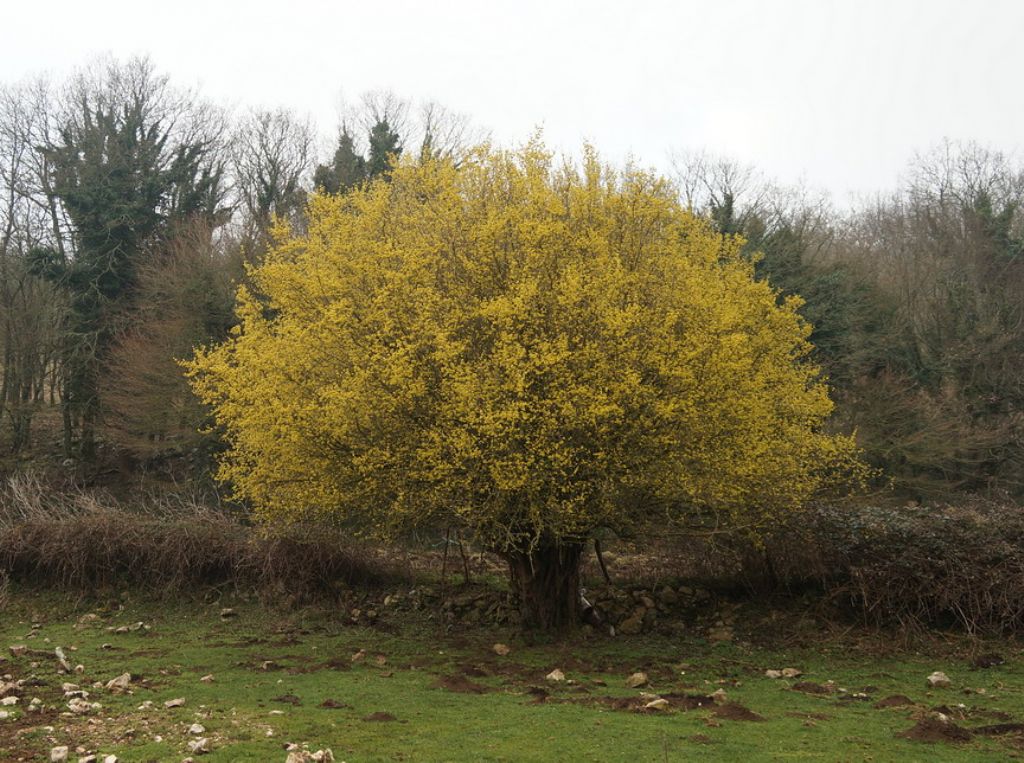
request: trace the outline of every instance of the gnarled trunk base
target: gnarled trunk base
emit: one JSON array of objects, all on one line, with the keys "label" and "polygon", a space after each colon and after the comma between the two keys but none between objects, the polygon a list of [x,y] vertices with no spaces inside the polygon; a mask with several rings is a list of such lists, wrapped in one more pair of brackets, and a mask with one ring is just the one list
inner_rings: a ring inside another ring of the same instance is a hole
[{"label": "gnarled trunk base", "polygon": [[507,552],[504,555],[509,564],[512,586],[518,598],[522,628],[529,630],[562,630],[574,628],[579,622],[579,574],[581,558],[584,547],[582,543],[561,543],[557,544],[541,544],[531,550]]}]

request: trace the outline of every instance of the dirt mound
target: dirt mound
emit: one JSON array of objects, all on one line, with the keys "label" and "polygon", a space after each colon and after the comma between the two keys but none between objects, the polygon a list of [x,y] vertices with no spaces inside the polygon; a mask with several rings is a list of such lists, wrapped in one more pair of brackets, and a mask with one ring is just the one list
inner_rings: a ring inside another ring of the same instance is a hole
[{"label": "dirt mound", "polygon": [[990,736],[1024,732],[1024,723],[1002,723],[973,728],[971,731],[975,734]]},{"label": "dirt mound", "polygon": [[290,694],[285,694],[272,699],[271,701],[289,704],[293,706],[299,706],[302,704],[301,700],[298,696]]},{"label": "dirt mound", "polygon": [[790,711],[785,713],[786,717],[798,718],[803,720],[822,721],[827,721],[831,720],[835,717],[826,713],[808,712],[800,712]]},{"label": "dirt mound", "polygon": [[951,722],[945,722],[932,718],[927,718],[921,720],[910,729],[896,734],[897,737],[915,741],[931,743],[941,742],[952,743],[960,743],[970,741],[973,735],[970,731]]},{"label": "dirt mound", "polygon": [[322,708],[331,709],[351,709],[352,706],[347,703],[328,698],[318,705]]},{"label": "dirt mound", "polygon": [[715,704],[714,698],[708,695],[693,695],[673,693],[659,695],[669,701],[671,707],[675,709],[689,710],[704,707],[709,707]]},{"label": "dirt mound", "polygon": [[809,681],[805,681],[794,684],[790,689],[808,694],[823,695],[828,695],[835,692],[834,686],[823,684],[819,684]]},{"label": "dirt mound", "polygon": [[761,722],[766,718],[735,702],[728,702],[722,705],[718,705],[714,706],[712,711],[716,717],[729,720]]},{"label": "dirt mound", "polygon": [[874,704],[875,708],[880,709],[896,707],[902,707],[914,705],[914,701],[905,695],[898,694],[896,695],[891,695],[880,700]]},{"label": "dirt mound", "polygon": [[397,718],[391,714],[383,711],[378,711],[362,718],[363,721],[372,722],[392,722],[397,720]]},{"label": "dirt mound", "polygon": [[1001,655],[994,653],[978,655],[972,662],[971,666],[976,669],[987,669],[1005,664],[1005,660]]},{"label": "dirt mound", "polygon": [[487,692],[488,688],[472,681],[465,676],[455,675],[439,677],[433,684],[433,688],[442,688],[452,692],[463,693],[481,694]]},{"label": "dirt mound", "polygon": [[549,698],[550,694],[547,690],[541,687],[532,686],[527,689],[527,693],[533,697],[532,704],[542,704]]}]

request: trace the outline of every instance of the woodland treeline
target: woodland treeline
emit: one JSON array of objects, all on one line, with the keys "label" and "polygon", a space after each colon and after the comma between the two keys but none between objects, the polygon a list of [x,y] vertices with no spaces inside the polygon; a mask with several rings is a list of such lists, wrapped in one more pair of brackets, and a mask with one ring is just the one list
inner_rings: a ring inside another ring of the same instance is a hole
[{"label": "woodland treeline", "polygon": [[[302,231],[306,201],[313,192],[339,194],[372,178],[387,177],[396,156],[455,158],[485,137],[468,119],[434,104],[414,104],[387,93],[367,94],[327,140],[308,119],[285,110],[228,111],[195,92],[177,87],[144,59],[100,62],[62,83],[40,79],[0,86],[0,310],[2,357],[0,447],[11,454],[45,455],[87,468],[122,453],[139,463],[182,456],[199,466],[219,447],[216,432],[207,432],[208,414],[193,396],[179,364],[198,345],[221,341],[232,329],[234,290],[268,247],[276,219]],[[784,295],[799,294],[805,301],[801,311],[814,327],[815,358],[830,381],[836,406],[830,425],[838,432],[855,431],[866,458],[901,490],[921,497],[959,490],[1024,494],[1024,164],[997,151],[971,144],[946,143],[912,159],[897,189],[841,210],[824,196],[774,183],[753,169],[698,153],[676,155],[673,175],[683,200],[725,235],[740,234],[760,273]],[[60,441],[39,423],[60,419]]]}]

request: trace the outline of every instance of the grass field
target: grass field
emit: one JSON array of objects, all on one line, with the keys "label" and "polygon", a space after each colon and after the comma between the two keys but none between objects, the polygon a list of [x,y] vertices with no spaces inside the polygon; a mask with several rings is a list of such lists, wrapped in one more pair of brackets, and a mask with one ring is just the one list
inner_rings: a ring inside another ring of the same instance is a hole
[{"label": "grass field", "polygon": [[[13,590],[0,613],[0,673],[26,681],[17,705],[0,707],[11,715],[0,723],[0,760],[47,760],[54,745],[70,745],[72,762],[85,753],[116,754],[121,761],[180,761],[189,756],[188,742],[206,737],[210,751],[196,761],[285,761],[287,744],[331,749],[337,761],[756,760],[888,761],[1003,760],[1024,756],[1024,736],[1005,725],[1024,721],[1024,676],[1017,647],[933,638],[917,651],[899,651],[882,636],[811,634],[800,645],[781,650],[751,645],[759,639],[739,626],[737,643],[711,645],[696,632],[692,636],[616,638],[582,635],[563,642],[529,645],[503,631],[484,628],[445,634],[422,613],[384,621],[372,628],[344,626],[330,609],[276,610],[237,600],[168,603],[115,596],[74,602],[55,594]],[[101,708],[70,716],[63,682],[78,683]],[[955,725],[917,726],[917,735],[939,739],[931,743],[898,737],[937,710]],[[1007,664],[985,669],[971,668],[971,657],[997,647]],[[92,686],[131,672],[130,695]],[[953,683],[949,688],[926,688],[925,677],[937,669],[947,672]],[[644,711],[641,691],[668,698],[669,709]],[[788,666],[804,671],[799,679],[768,679],[763,671]],[[55,647],[84,672],[59,676]],[[628,689],[625,678],[639,670],[649,675],[649,686]],[[953,728],[986,729],[961,742],[951,739]],[[904,694],[911,704],[878,708],[880,700]],[[714,704],[707,696],[722,688],[726,703]],[[545,679],[554,668],[564,672],[565,682]],[[511,647],[504,657],[492,648],[497,641]],[[167,709],[164,702],[183,697],[184,706]],[[41,700],[42,710],[27,712],[32,698]],[[236,615],[222,619],[221,609],[230,605]],[[197,722],[206,729],[198,736],[188,729]]]}]

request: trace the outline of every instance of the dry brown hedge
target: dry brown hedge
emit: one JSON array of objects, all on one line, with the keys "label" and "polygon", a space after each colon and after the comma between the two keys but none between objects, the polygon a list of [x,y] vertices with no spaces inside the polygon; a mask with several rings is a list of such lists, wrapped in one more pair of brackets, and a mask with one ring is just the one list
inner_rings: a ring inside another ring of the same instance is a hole
[{"label": "dry brown hedge", "polygon": [[747,549],[741,558],[742,575],[752,589],[775,591],[818,589],[837,607],[851,611],[868,622],[887,627],[951,627],[973,633],[1001,634],[1024,631],[1024,508],[1012,501],[966,496],[954,503],[919,506],[827,505],[812,506],[769,535],[761,549]]},{"label": "dry brown hedge", "polygon": [[408,578],[406,572],[380,549],[355,541],[340,528],[295,526],[270,535],[248,524],[241,515],[224,508],[213,508],[191,499],[173,495],[125,506],[105,496],[85,492],[53,493],[33,479],[23,477],[11,481],[0,493],[0,573],[19,583],[46,585],[66,590],[84,591],[123,583],[154,593],[180,593],[218,585],[276,594],[333,595],[345,587],[383,585]]}]

